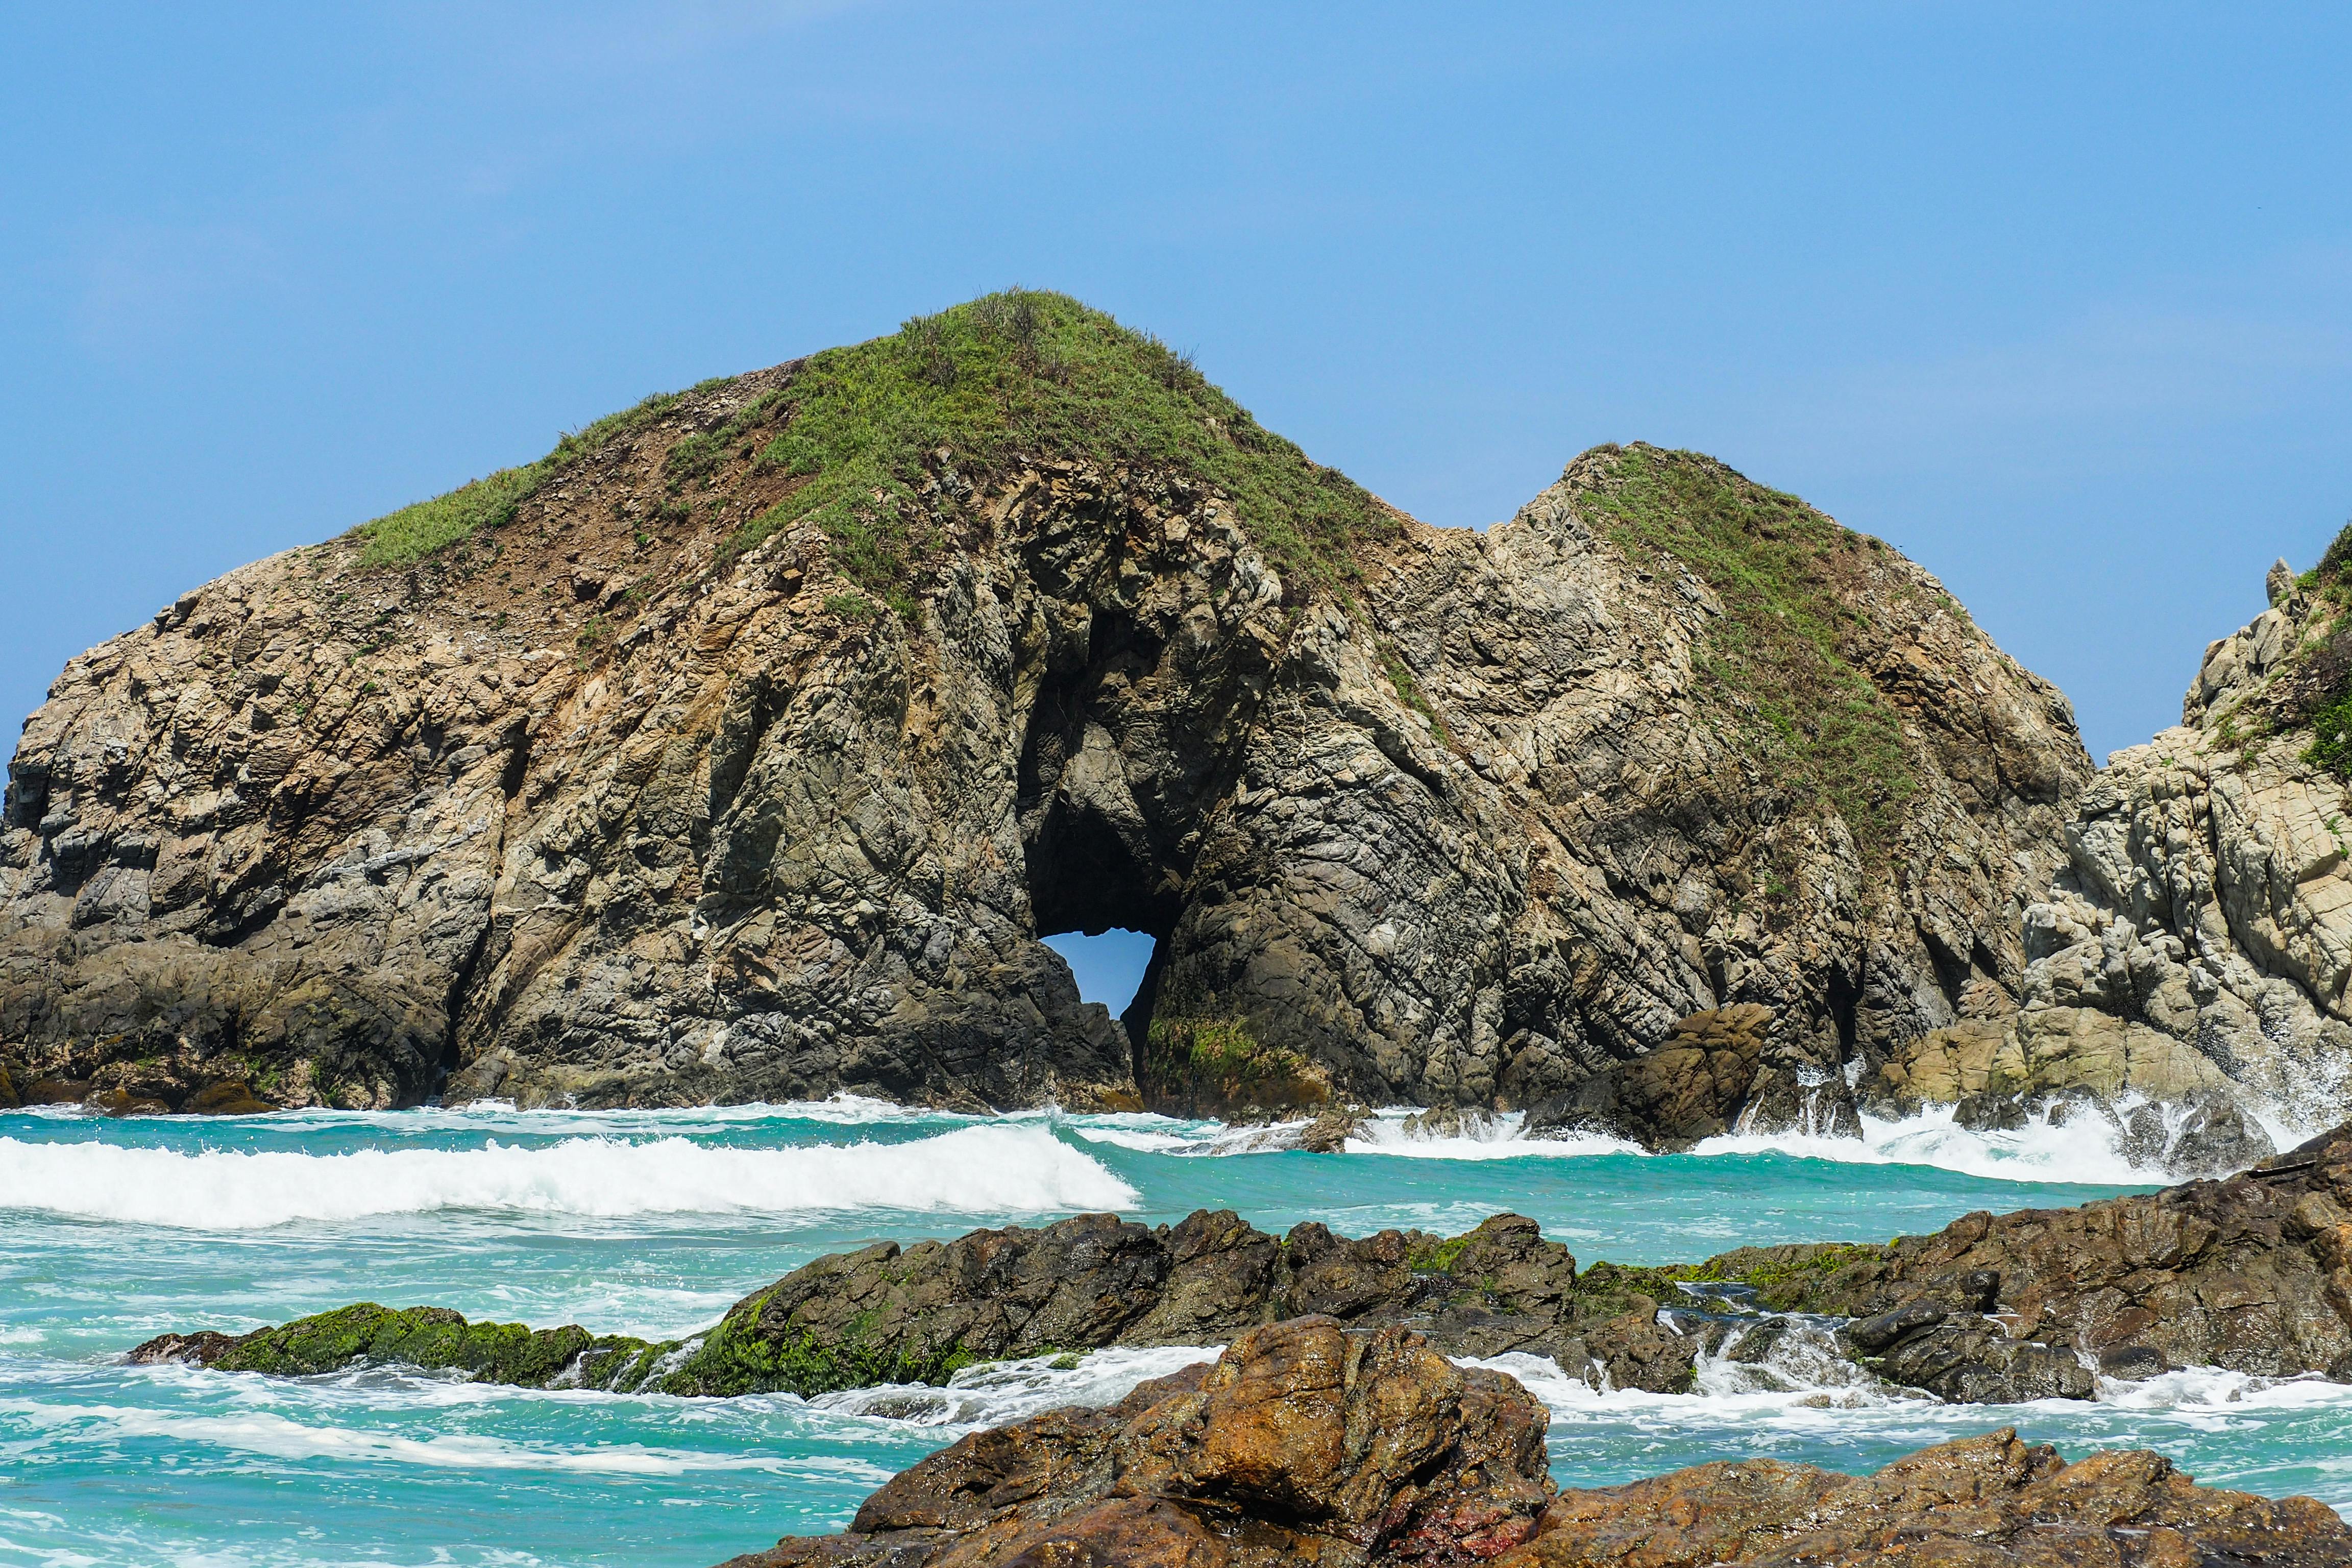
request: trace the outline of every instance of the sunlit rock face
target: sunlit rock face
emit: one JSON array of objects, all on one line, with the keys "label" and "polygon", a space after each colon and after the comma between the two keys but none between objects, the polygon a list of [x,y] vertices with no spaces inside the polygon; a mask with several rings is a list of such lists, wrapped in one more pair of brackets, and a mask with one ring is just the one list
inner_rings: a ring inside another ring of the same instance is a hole
[{"label": "sunlit rock face", "polygon": [[2223,1173],[2271,1151],[2264,1121],[2297,1131],[2341,1120],[2352,1088],[2352,1026],[2345,989],[2352,972],[2352,883],[2345,867],[2352,818],[2340,764],[2322,756],[2315,728],[2342,693],[2336,639],[2342,605],[2333,570],[2302,580],[2273,569],[2273,606],[2240,632],[2211,644],[2184,702],[2184,724],[2118,753],[2082,795],[2063,837],[2067,858],[2049,893],[2025,910],[2026,966],[2017,1016],[2002,1023],[1940,1031],[1887,1067],[1871,1088],[1896,1103],[1963,1100],[1987,1118],[2038,1100],[2147,1105],[2122,1121],[2135,1153],[2160,1157],[2183,1173]]},{"label": "sunlit rock face", "polygon": [[[967,365],[1097,420],[1131,383],[1295,489],[1220,481],[1221,468],[1043,419],[1036,445],[910,446],[912,470],[801,514],[794,500],[832,471],[790,445],[845,363],[948,382],[920,333],[701,387],[593,428],[495,491],[485,522],[403,555],[368,531],[239,569],[67,667],[16,752],[0,846],[0,1054],[18,1093],[146,1110],[221,1102],[380,1106],[487,1096],[590,1105],[797,1099],[848,1090],[943,1106],[1207,1106],[1256,1115],[1343,1100],[1491,1108],[1670,1142],[1715,1125],[1852,1127],[1853,1089],[1939,1031],[2083,1015],[2054,958],[2073,927],[2028,910],[2106,852],[2068,820],[2091,772],[2063,696],[2001,654],[1916,564],[1706,458],[1645,447],[1595,449],[1508,522],[1486,532],[1430,529],[1365,499],[1175,369],[1118,382],[1118,329],[1047,301],[1013,359]],[[1118,925],[1158,938],[1154,965],[1123,1022],[1084,1002],[1042,935]],[[1306,548],[1277,499],[1317,489],[1360,498],[1353,531]],[[1682,1083],[1649,1057],[1699,1015],[1745,1019]],[[2283,892],[2263,904],[2276,952],[2333,963]],[[2243,1005],[2259,1022],[2284,1007],[2249,982]]]}]

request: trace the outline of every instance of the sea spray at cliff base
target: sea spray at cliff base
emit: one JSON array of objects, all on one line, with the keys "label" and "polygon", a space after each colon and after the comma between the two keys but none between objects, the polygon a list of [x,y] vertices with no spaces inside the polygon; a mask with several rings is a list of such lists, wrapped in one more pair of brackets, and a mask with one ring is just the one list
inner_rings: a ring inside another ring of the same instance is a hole
[{"label": "sea spray at cliff base", "polygon": [[138,1224],[224,1230],[450,1210],[601,1217],[693,1213],[782,1215],[823,1210],[887,1210],[937,1213],[1039,1213],[1129,1207],[1136,1190],[1039,1125],[972,1126],[917,1142],[760,1149],[712,1147],[673,1136],[641,1142],[605,1136],[567,1139],[548,1147],[369,1150],[323,1155],[291,1152],[214,1150],[192,1152],[98,1142],[29,1142],[0,1136],[0,1205]]}]

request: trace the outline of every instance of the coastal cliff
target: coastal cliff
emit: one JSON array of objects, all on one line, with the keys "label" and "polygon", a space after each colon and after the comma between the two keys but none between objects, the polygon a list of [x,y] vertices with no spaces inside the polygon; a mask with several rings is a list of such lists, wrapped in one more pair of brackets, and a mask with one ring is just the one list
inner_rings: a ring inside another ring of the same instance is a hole
[{"label": "coastal cliff", "polygon": [[[1691,1125],[1851,1123],[1850,1084],[1939,1029],[2011,1017],[2029,996],[2034,907],[2070,862],[2065,826],[2091,772],[2063,696],[1998,650],[1928,574],[1894,551],[1705,458],[1643,447],[1595,448],[1508,522],[1486,532],[1423,527],[1263,430],[1178,356],[1058,295],[982,300],[871,342],[657,399],[566,437],[545,459],[220,578],[67,667],[12,762],[0,855],[0,1059],[26,1098],[142,1110],[506,1099],[603,1106],[805,1098],[845,1089],[972,1110],[1043,1102],[1247,1112],[1342,1100],[1506,1109],[1658,1139],[1654,1115],[1617,1081],[1696,1014],[1758,1008]],[[1143,990],[1123,1021],[1085,1003],[1042,935],[1116,925],[1159,939]]]}]

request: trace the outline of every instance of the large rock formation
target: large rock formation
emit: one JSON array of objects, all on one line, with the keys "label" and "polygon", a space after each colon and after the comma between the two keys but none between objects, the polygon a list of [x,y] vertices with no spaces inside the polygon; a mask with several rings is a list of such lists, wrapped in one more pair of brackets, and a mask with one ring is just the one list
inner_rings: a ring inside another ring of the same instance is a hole
[{"label": "large rock formation", "polygon": [[[864,1092],[960,1107],[1160,1102],[1276,1110],[1321,1098],[1576,1111],[1641,1136],[1643,1105],[1714,1118],[1726,1098],[1770,1121],[1850,1119],[1845,1076],[1947,1025],[2012,1013],[2026,989],[2022,914],[2060,866],[2068,804],[2090,773],[2063,698],[1993,647],[1928,574],[1893,551],[1699,456],[1602,447],[1491,532],[1435,530],[1399,516],[1264,431],[1165,350],[1055,296],[983,300],[872,343],[656,400],[567,439],[545,460],[216,580],[68,666],[24,733],[0,834],[0,1060],[29,1098],[181,1109],[205,1086],[242,1084],[272,1103],[392,1106],[436,1094],[617,1106]],[[1696,1013],[1763,1008],[1751,1082],[1571,1095]],[[1041,935],[1115,925],[1150,931],[1160,947],[1126,1029],[1082,1002]]]},{"label": "large rock formation", "polygon": [[2290,1126],[2318,1127],[2341,1119],[2352,1088],[2352,893],[2343,702],[2352,687],[2352,628],[2344,626],[2346,547],[2342,541],[2321,567],[2299,581],[2280,564],[2269,578],[2273,605],[2245,628],[2210,646],[2183,704],[2183,725],[2115,755],[2081,798],[2065,835],[2066,861],[2049,893],[2025,911],[2027,965],[2014,1017],[1967,1021],[1897,1050],[1864,1085],[1864,1099],[1896,1107],[1980,1096],[1986,1110],[2072,1097],[2139,1099],[2197,1108],[2189,1119],[2144,1110],[2130,1133],[2138,1152],[2166,1154],[2181,1173],[2226,1171],[2270,1150],[2261,1127],[2247,1125],[2239,1107]]},{"label": "large rock formation", "polygon": [[1338,1568],[1493,1563],[1499,1568],[1715,1568],[1726,1564],[1980,1564],[2335,1568],[2352,1558],[2352,1529],[2323,1504],[2201,1488],[2152,1452],[2104,1451],[2073,1464],[2007,1429],[1922,1450],[1864,1479],[1772,1460],[1711,1464],[1624,1486],[1556,1493],[1546,1467],[1544,1408],[1512,1380],[1492,1371],[1456,1369],[1402,1331],[1348,1332],[1328,1319],[1307,1318],[1253,1331],[1215,1362],[1146,1384],[1110,1407],[1061,1409],[963,1438],[885,1484],[838,1536],[790,1538],[729,1568],[1268,1568],[1306,1563]]}]

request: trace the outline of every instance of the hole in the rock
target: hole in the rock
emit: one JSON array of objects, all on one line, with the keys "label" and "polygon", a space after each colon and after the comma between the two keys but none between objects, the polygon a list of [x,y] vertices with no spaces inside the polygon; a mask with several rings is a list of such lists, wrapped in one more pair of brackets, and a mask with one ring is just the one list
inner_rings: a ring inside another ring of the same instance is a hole
[{"label": "hole in the rock", "polygon": [[1133,1000],[1146,973],[1157,943],[1149,932],[1114,927],[1096,935],[1070,931],[1044,939],[1070,965],[1083,1000],[1105,1005],[1114,1016],[1123,1013]]}]

